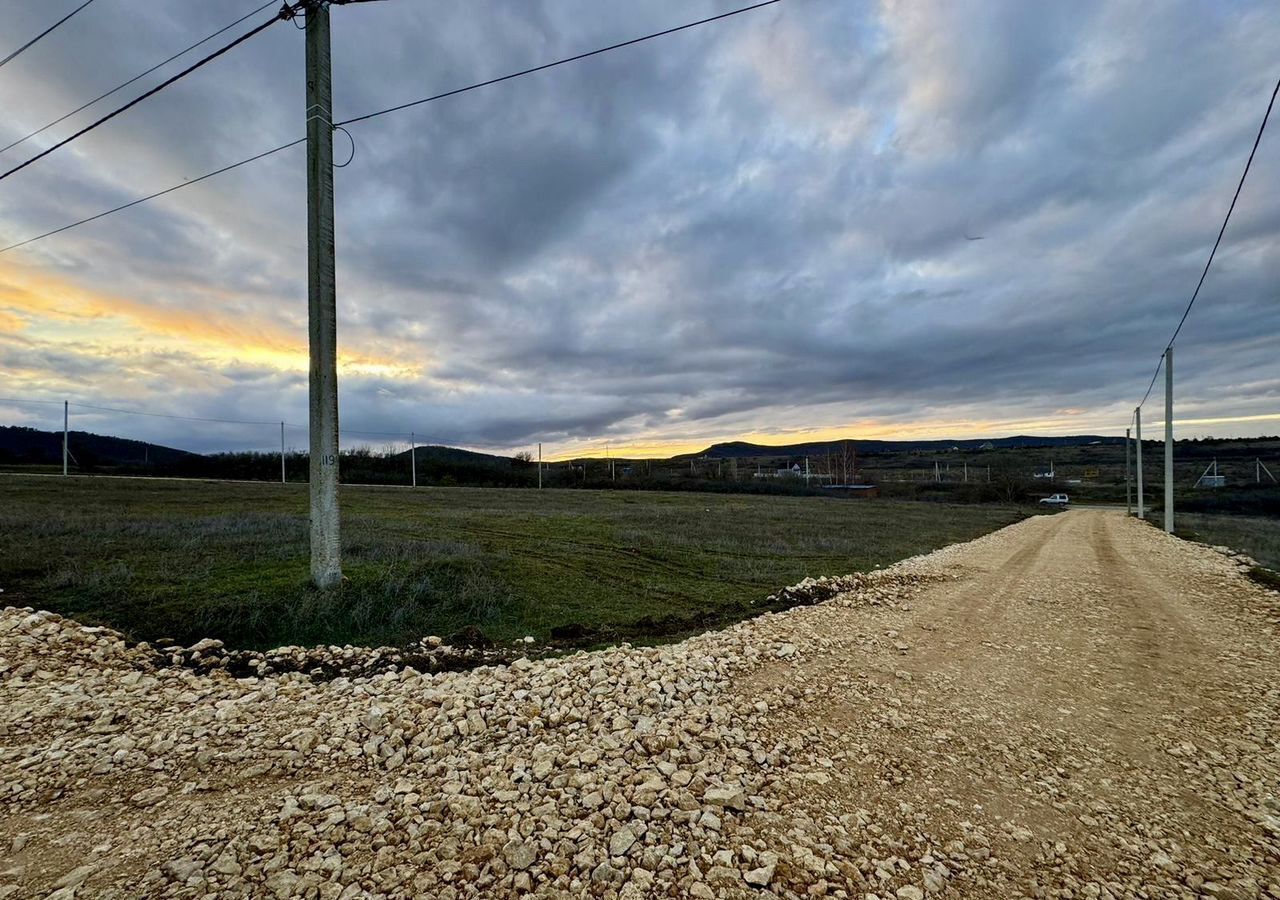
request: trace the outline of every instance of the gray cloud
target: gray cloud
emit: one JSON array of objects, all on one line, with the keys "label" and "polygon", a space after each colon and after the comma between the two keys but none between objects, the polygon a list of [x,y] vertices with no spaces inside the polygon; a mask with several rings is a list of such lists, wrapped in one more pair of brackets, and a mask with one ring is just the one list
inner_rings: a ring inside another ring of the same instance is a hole
[{"label": "gray cloud", "polygon": [[[343,421],[355,430],[413,430],[442,442],[498,447],[644,437],[694,439],[855,423],[1062,421],[1061,409],[1080,409],[1089,429],[1122,429],[1202,267],[1269,92],[1280,12],[1264,1],[1215,6],[1188,2],[1037,5],[1015,2],[839,4],[830,0],[790,0],[764,11],[351,127],[358,155],[337,177],[341,344],[351,353],[418,372],[359,370],[343,377]],[[271,345],[305,333],[305,211],[301,148],[0,259],[64,280]],[[282,24],[79,143],[0,184],[0,240],[24,237],[292,139],[302,133],[302,35]],[[574,3],[374,4],[334,9],[335,111],[342,118],[730,8],[723,0],[673,7]],[[1179,344],[1180,403],[1200,417],[1277,413],[1273,343],[1280,332],[1280,141],[1266,140],[1203,298]],[[302,421],[306,378],[250,357],[235,364],[163,341],[97,356],[51,326],[0,342],[0,370],[29,384],[32,395],[119,398],[164,411]],[[0,138],[24,132],[250,8],[120,0],[114,12],[93,8],[9,66],[0,82]],[[33,32],[54,10],[23,3],[9,15],[12,35]],[[180,446],[221,446],[232,435],[169,431]],[[102,426],[137,435],[136,420],[103,420]],[[147,437],[165,439],[164,421],[148,423]]]}]

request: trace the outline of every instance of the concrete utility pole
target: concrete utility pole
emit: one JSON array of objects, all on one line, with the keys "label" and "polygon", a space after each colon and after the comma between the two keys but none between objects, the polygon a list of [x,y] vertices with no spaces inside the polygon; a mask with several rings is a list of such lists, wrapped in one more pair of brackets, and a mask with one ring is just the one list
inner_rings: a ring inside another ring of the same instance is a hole
[{"label": "concrete utility pole", "polygon": [[286,470],[285,447],[285,424],[282,420],[280,424],[280,444],[281,450],[280,454],[281,462],[281,482],[286,483]]},{"label": "concrete utility pole", "polygon": [[1125,473],[1126,495],[1126,515],[1132,515],[1132,492],[1130,476],[1130,464],[1131,440],[1130,438],[1131,430],[1126,427],[1125,444]]},{"label": "concrete utility pole", "polygon": [[336,299],[332,146],[330,31],[329,4],[320,0],[308,0],[305,9],[305,26],[308,253],[308,295],[310,375],[310,533],[312,582],[323,589],[337,586],[342,579],[340,538],[339,487],[339,434],[336,350]]},{"label": "concrete utility pole", "polygon": [[1173,348],[1172,344],[1167,347],[1165,355],[1165,454],[1164,519],[1164,530],[1172,535],[1174,528],[1173,473]]},{"label": "concrete utility pole", "polygon": [[69,426],[69,411],[68,413],[69,402],[64,400],[64,433],[62,462],[63,476],[68,476],[68,448]]},{"label": "concrete utility pole", "polygon": [[411,431],[411,486],[415,488],[417,484],[416,477],[416,435]]},{"label": "concrete utility pole", "polygon": [[1142,428],[1141,405],[1135,409],[1136,429],[1136,476],[1137,516],[1140,520],[1145,518],[1144,497],[1144,486],[1142,456]]}]

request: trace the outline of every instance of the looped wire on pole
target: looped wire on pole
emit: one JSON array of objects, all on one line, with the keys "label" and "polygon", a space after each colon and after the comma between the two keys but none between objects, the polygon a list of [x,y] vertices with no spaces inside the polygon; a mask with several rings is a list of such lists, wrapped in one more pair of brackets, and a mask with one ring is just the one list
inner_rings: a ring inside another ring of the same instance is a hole
[{"label": "looped wire on pole", "polygon": [[335,126],[333,130],[342,132],[347,136],[351,144],[351,152],[348,160],[340,164],[336,163],[333,164],[335,168],[343,168],[349,165],[353,161],[356,154],[356,144],[352,135],[345,127],[339,126]]}]

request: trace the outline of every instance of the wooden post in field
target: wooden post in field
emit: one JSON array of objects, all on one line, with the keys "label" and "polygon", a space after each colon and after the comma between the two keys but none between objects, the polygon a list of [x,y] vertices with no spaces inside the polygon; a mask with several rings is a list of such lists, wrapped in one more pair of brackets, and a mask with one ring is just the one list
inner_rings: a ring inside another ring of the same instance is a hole
[{"label": "wooden post in field", "polygon": [[62,461],[62,472],[63,476],[68,476],[68,448],[69,426],[69,402],[64,400],[64,433]]},{"label": "wooden post in field", "polygon": [[1125,474],[1126,496],[1126,515],[1132,515],[1132,497],[1130,475],[1130,429],[1126,427],[1125,442]]},{"label": "wooden post in field", "polygon": [[416,434],[411,431],[411,470],[412,474],[411,481],[411,486],[416,488]]},{"label": "wooden post in field", "polygon": [[281,454],[281,483],[286,483],[286,477],[285,441],[285,424],[282,420],[280,424]]},{"label": "wooden post in field", "polygon": [[1174,529],[1173,460],[1173,347],[1170,343],[1165,352],[1165,443],[1164,530],[1172,535]]},{"label": "wooden post in field", "polygon": [[542,443],[538,442],[538,489],[541,490],[543,486],[542,481],[543,474],[542,451]]},{"label": "wooden post in field", "polygon": [[1135,409],[1136,437],[1135,449],[1136,471],[1135,478],[1136,482],[1137,516],[1140,520],[1145,517],[1144,500],[1144,484],[1142,458],[1142,430],[1141,405]]}]

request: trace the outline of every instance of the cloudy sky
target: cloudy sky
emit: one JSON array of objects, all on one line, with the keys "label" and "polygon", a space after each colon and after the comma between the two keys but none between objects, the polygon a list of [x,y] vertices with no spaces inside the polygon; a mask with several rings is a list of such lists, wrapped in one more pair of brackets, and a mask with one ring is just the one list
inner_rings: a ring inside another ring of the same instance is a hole
[{"label": "cloudy sky", "polygon": [[[1273,0],[1132,2],[785,0],[763,10],[351,127],[357,155],[336,173],[341,413],[348,440],[384,441],[355,431],[416,432],[420,440],[500,450],[545,444],[548,453],[688,450],[721,439],[791,440],[833,437],[963,437],[1020,433],[1122,433],[1200,273],[1280,70],[1280,5]],[[0,396],[214,418],[306,422],[306,262],[304,154],[301,147],[0,257]],[[0,247],[299,138],[303,134],[303,33],[283,22],[88,136],[0,183]],[[724,0],[669,2],[388,0],[333,9],[335,118],[346,118],[735,8]],[[1280,122],[1262,145],[1216,263],[1176,349],[1180,435],[1280,433]],[[0,71],[0,146],[24,135],[254,8],[261,0],[99,0]],[[72,426],[199,449],[273,445],[279,428],[184,422],[79,409]],[[81,0],[0,0],[2,56]],[[114,98],[1,155],[11,165],[110,108]],[[60,408],[4,401],[0,423],[60,427]],[[1160,384],[1143,414],[1153,426],[1163,418]]]}]

